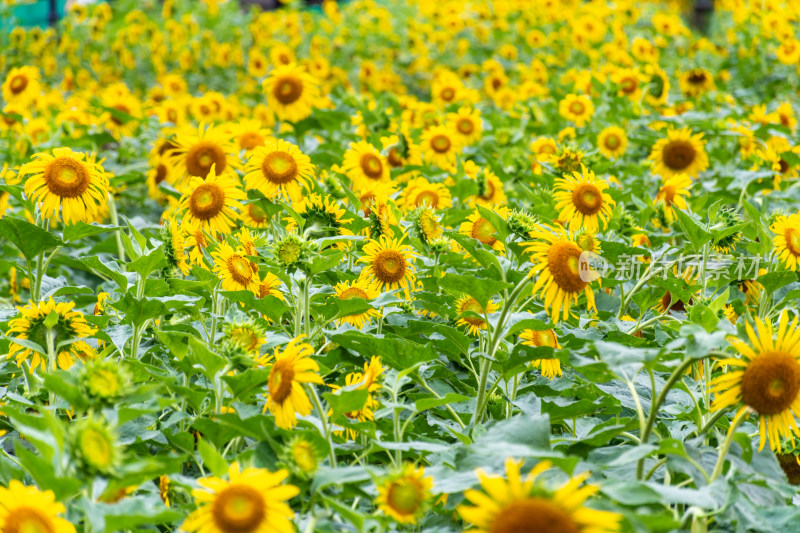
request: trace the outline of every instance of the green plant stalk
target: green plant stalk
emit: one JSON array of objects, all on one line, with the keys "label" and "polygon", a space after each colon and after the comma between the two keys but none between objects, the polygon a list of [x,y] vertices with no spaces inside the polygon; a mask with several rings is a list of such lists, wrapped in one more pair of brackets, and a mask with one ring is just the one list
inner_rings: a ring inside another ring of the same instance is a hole
[{"label": "green plant stalk", "polygon": [[504,329],[505,323],[508,315],[514,306],[519,296],[528,285],[531,280],[527,277],[520,281],[516,286],[509,297],[504,303],[497,325],[491,333],[491,340],[489,344],[489,353],[481,362],[475,411],[470,424],[476,424],[482,419],[484,414],[487,394],[486,387],[489,373],[494,356],[501,340],[501,334]]},{"label": "green plant stalk", "polygon": [[[55,335],[56,333],[54,328],[48,328],[46,332],[46,337],[48,364],[48,371],[53,372],[56,370],[57,358],[55,347]],[[48,404],[53,410],[55,413],[55,395],[53,391],[48,391]]]},{"label": "green plant stalk", "polygon": [[[120,232],[122,230],[118,229],[114,231],[118,255],[121,267],[124,271],[126,265],[125,252]],[[119,222],[118,213],[116,208],[116,204],[113,193],[109,193],[109,214],[113,225],[119,227]]]},{"label": "green plant stalk", "polygon": [[312,384],[307,384],[306,389],[318,414],[323,430],[324,436],[329,444],[329,459],[333,468],[337,467],[337,463],[331,428],[326,412],[322,408],[320,400],[315,388]]},{"label": "green plant stalk", "polygon": [[[646,445],[658,414],[658,409],[665,399],[669,391],[682,376],[691,364],[696,361],[701,359],[687,359],[677,368],[673,372],[658,395],[652,403],[650,414],[642,431],[641,438],[641,443]],[[637,462],[637,473],[636,478],[641,480],[644,473],[644,457]]]},{"label": "green plant stalk", "polygon": [[725,459],[729,451],[734,439],[736,431],[744,419],[745,412],[744,411],[735,417],[730,427],[722,446],[714,469],[709,482],[715,481],[721,474],[724,466]]}]

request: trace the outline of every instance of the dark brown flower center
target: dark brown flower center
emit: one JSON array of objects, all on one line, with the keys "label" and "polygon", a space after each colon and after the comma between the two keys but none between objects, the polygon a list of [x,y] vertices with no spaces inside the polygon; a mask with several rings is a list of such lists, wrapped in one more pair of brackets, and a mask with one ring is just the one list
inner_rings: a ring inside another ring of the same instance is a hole
[{"label": "dark brown flower center", "polygon": [[395,250],[382,250],[376,256],[373,262],[373,270],[376,278],[381,282],[385,284],[392,283],[398,283],[404,278],[407,267],[405,258],[401,253]]},{"label": "dark brown flower center", "polygon": [[689,141],[681,140],[674,140],[667,143],[663,150],[663,162],[669,168],[674,171],[679,171],[687,168],[694,162],[696,155],[695,149]]},{"label": "dark brown flower center", "polygon": [[593,184],[584,183],[577,186],[572,194],[572,200],[576,210],[585,215],[590,216],[595,214],[600,211],[603,205],[603,200],[601,191]]},{"label": "dark brown flower center", "polygon": [[288,75],[280,78],[275,82],[273,90],[273,95],[281,104],[286,105],[292,104],[300,98],[303,92],[303,85],[301,80],[294,76]]},{"label": "dark brown flower center", "polygon": [[298,175],[298,167],[296,162],[292,155],[286,152],[280,151],[274,151],[267,155],[262,164],[262,174],[271,182],[280,185],[289,183],[295,180]]},{"label": "dark brown flower center", "polygon": [[749,363],[743,375],[741,385],[742,402],[761,415],[774,415],[784,411],[792,406],[800,390],[800,364],[795,357],[787,353],[777,351],[761,353]]},{"label": "dark brown flower center", "polygon": [[580,529],[567,512],[559,507],[549,500],[542,498],[525,498],[525,499],[511,503],[500,509],[489,529],[489,533],[579,533]]},{"label": "dark brown flower center", "polygon": [[237,484],[232,484],[217,494],[214,500],[211,513],[214,522],[219,530],[228,533],[251,533],[257,531],[263,524],[267,516],[264,498],[257,490],[247,485]]},{"label": "dark brown flower center", "polygon": [[225,197],[224,192],[218,185],[210,183],[204,183],[196,188],[190,197],[189,208],[192,215],[201,220],[208,220],[219,214],[223,210],[225,203]]},{"label": "dark brown flower center", "polygon": [[186,164],[187,170],[190,175],[205,179],[208,175],[213,164],[218,175],[224,171],[227,165],[227,161],[226,156],[222,148],[213,142],[201,141],[192,147],[186,154]]},{"label": "dark brown flower center", "polygon": [[580,278],[580,259],[581,250],[577,245],[571,242],[564,241],[560,241],[551,245],[547,258],[548,268],[557,286],[568,293],[577,293],[581,291],[586,287],[587,283]]},{"label": "dark brown flower center", "polygon": [[360,161],[360,166],[364,174],[371,179],[380,179],[383,174],[383,164],[377,155],[370,153],[366,153],[361,156]]},{"label": "dark brown flower center", "polygon": [[89,188],[90,182],[90,177],[89,172],[81,162],[69,157],[58,157],[46,165],[44,172],[44,180],[47,187],[51,193],[62,198],[76,198],[82,196],[85,191]]}]

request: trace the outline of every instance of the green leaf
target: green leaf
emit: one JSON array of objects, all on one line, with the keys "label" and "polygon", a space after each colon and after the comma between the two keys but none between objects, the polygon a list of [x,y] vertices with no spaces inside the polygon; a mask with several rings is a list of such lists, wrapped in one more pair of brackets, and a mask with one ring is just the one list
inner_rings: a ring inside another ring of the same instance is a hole
[{"label": "green leaf", "polygon": [[0,221],[0,235],[13,244],[29,262],[40,254],[63,244],[61,240],[47,231],[35,225],[23,220],[12,217],[3,217]]},{"label": "green leaf", "polygon": [[195,338],[189,337],[189,356],[192,361],[198,364],[205,370],[204,374],[208,379],[213,380],[215,375],[226,366],[227,362],[224,358],[211,351],[203,342]]},{"label": "green leaf", "polygon": [[216,477],[222,477],[226,475],[228,470],[228,463],[222,456],[206,439],[200,438],[197,443],[197,449],[202,459],[203,465],[213,473]]},{"label": "green leaf", "polygon": [[797,274],[792,271],[779,271],[775,272],[771,272],[758,276],[757,280],[764,288],[767,293],[773,293],[779,289],[793,282],[797,281]]},{"label": "green leaf", "polygon": [[365,388],[360,388],[352,390],[342,389],[333,393],[323,393],[323,396],[331,407],[333,411],[334,419],[344,414],[357,411],[363,408],[369,395],[369,391]]},{"label": "green leaf", "polygon": [[695,251],[699,253],[707,242],[711,241],[713,237],[712,234],[703,229],[694,217],[679,209],[674,209],[678,222],[685,236],[687,237]]},{"label": "green leaf", "polygon": [[122,229],[122,227],[109,225],[88,224],[80,220],[79,222],[67,225],[63,231],[63,240],[66,242],[74,242],[83,238]]},{"label": "green leaf", "polygon": [[443,406],[448,404],[468,401],[470,398],[464,395],[455,393],[449,393],[441,398],[424,398],[416,401],[415,405],[417,412],[421,412]]},{"label": "green leaf", "polygon": [[353,331],[349,331],[345,333],[333,335],[330,340],[346,349],[354,351],[368,358],[374,355],[381,355],[383,361],[393,368],[399,370],[404,370],[418,363],[430,361],[435,359],[439,356],[434,349],[428,344],[417,343],[397,336],[387,335],[381,336]]},{"label": "green leaf", "polygon": [[495,279],[480,278],[475,276],[447,273],[440,281],[441,287],[447,289],[457,295],[466,294],[474,298],[484,309],[487,305],[488,301],[502,290],[512,288],[511,284]]},{"label": "green leaf", "polygon": [[145,255],[142,255],[128,263],[128,269],[138,273],[144,280],[154,271],[163,268],[167,266],[166,258],[162,249],[158,248]]}]

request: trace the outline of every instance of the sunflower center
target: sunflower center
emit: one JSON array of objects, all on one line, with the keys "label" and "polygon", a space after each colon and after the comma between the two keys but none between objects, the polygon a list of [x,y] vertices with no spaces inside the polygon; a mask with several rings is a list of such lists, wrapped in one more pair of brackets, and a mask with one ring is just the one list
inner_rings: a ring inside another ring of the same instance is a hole
[{"label": "sunflower center", "polygon": [[250,217],[258,224],[265,222],[267,218],[266,212],[258,205],[254,203],[250,203],[252,204],[248,204],[248,212]]},{"label": "sunflower center", "polygon": [[388,505],[396,512],[403,515],[411,515],[416,513],[422,504],[423,496],[414,484],[397,482],[392,484],[388,491],[387,498]]},{"label": "sunflower center", "polygon": [[[664,309],[668,309],[672,311],[680,312],[684,312],[686,309],[686,304],[681,300],[677,300],[673,301],[673,297],[668,290],[661,298],[661,304]],[[692,303],[690,299],[690,304]]]},{"label": "sunflower center", "polygon": [[568,513],[545,498],[526,498],[509,504],[502,508],[488,530],[488,533],[579,533],[580,530]]},{"label": "sunflower center", "polygon": [[210,171],[212,165],[214,164],[218,175],[226,168],[227,164],[226,156],[222,148],[212,142],[202,141],[191,148],[186,155],[186,162],[187,170],[190,175],[199,177],[205,179]]},{"label": "sunflower center", "polygon": [[585,105],[582,102],[578,101],[574,101],[570,104],[569,108],[570,112],[576,115],[580,115],[584,113],[586,108],[585,109]]},{"label": "sunflower center", "polygon": [[203,220],[208,220],[219,214],[223,210],[225,203],[225,197],[224,192],[218,185],[210,183],[204,183],[196,188],[190,198],[190,212],[196,218]]},{"label": "sunflower center", "polygon": [[664,197],[664,202],[667,207],[671,206],[673,202],[675,197],[676,191],[674,186],[668,185],[663,188],[662,190]]},{"label": "sunflower center", "polygon": [[74,198],[79,197],[89,188],[90,182],[90,176],[88,170],[81,162],[69,157],[58,157],[49,163],[44,171],[44,180],[50,192],[57,196],[64,198]]},{"label": "sunflower center", "polygon": [[154,180],[157,186],[166,179],[168,173],[167,168],[163,163],[159,163],[156,169],[155,179]]},{"label": "sunflower center", "polygon": [[457,128],[460,133],[464,135],[468,135],[472,134],[475,129],[475,127],[471,119],[467,118],[460,118],[457,123]]},{"label": "sunflower center", "polygon": [[577,186],[572,194],[573,203],[576,209],[581,213],[585,215],[594,215],[601,210],[603,203],[602,192],[594,185],[585,183]]},{"label": "sunflower center", "polygon": [[796,256],[800,256],[800,231],[794,228],[787,228],[784,235],[787,247],[792,254]]},{"label": "sunflower center", "polygon": [[212,515],[215,525],[224,533],[250,533],[258,530],[264,523],[266,516],[266,509],[263,496],[255,489],[249,486],[240,484],[233,484],[218,493],[214,501],[212,509]]},{"label": "sunflower center", "polygon": [[614,150],[620,146],[621,142],[618,136],[614,134],[609,134],[605,139],[605,147],[609,149]]},{"label": "sunflower center", "polygon": [[[474,298],[471,298],[463,303],[460,310],[462,315],[468,311],[480,315],[484,313],[483,309],[480,305]],[[469,316],[461,316],[462,320],[473,326],[484,326],[485,322],[483,319]]]},{"label": "sunflower center", "polygon": [[277,360],[272,369],[268,382],[268,389],[270,396],[275,403],[281,404],[291,395],[295,374],[294,369],[291,363],[288,359]]},{"label": "sunflower center", "polygon": [[390,150],[387,156],[387,160],[392,167],[395,168],[402,166],[404,164],[401,156],[397,152],[397,151],[393,146]]},{"label": "sunflower center", "polygon": [[625,78],[620,82],[620,87],[623,93],[628,94],[633,93],[637,87],[637,83],[635,79],[631,78]]},{"label": "sunflower center", "polygon": [[576,238],[576,243],[580,249],[585,251],[593,249],[594,239],[589,233],[583,233]]},{"label": "sunflower center", "polygon": [[9,86],[12,92],[16,94],[24,91],[28,84],[28,80],[27,76],[23,75],[15,75],[11,80]]},{"label": "sunflower center", "polygon": [[695,159],[696,155],[695,149],[690,142],[681,140],[675,140],[668,143],[663,150],[663,161],[666,166],[673,170],[682,170],[690,166]]},{"label": "sunflower center", "polygon": [[233,280],[239,284],[245,286],[251,282],[253,273],[251,267],[251,263],[239,254],[233,254],[226,260],[227,268]]},{"label": "sunflower center", "polygon": [[788,162],[783,159],[780,159],[778,163],[779,167],[779,170],[781,174],[785,174],[790,168],[790,166]]},{"label": "sunflower center", "polygon": [[800,363],[788,353],[776,351],[762,353],[750,362],[742,377],[741,390],[743,403],[753,409],[761,415],[773,415],[783,412],[792,405],[800,391]]},{"label": "sunflower center", "polygon": [[431,190],[425,190],[418,195],[414,204],[418,207],[422,206],[427,204],[429,206],[434,207],[438,206],[439,196],[435,191]]},{"label": "sunflower center", "polygon": [[378,158],[375,154],[367,153],[362,155],[360,161],[360,167],[366,176],[371,179],[379,179],[383,173],[383,165],[379,157]]},{"label": "sunflower center", "polygon": [[87,428],[80,434],[80,450],[94,466],[102,468],[108,467],[112,461],[112,444],[108,439],[107,435],[96,429],[92,428]]},{"label": "sunflower center", "polygon": [[451,141],[446,135],[439,134],[432,137],[430,144],[433,150],[438,153],[444,153],[448,152],[451,146]]},{"label": "sunflower center", "polygon": [[273,93],[274,97],[282,104],[287,105],[291,104],[298,100],[301,96],[303,91],[303,86],[301,80],[293,76],[286,76],[277,80],[274,86]]},{"label": "sunflower center", "polygon": [[473,227],[470,235],[482,243],[490,246],[494,245],[497,240],[495,236],[496,231],[489,221],[483,218],[479,218],[473,222]]},{"label": "sunflower center", "polygon": [[705,73],[701,72],[692,72],[688,78],[689,83],[696,85],[701,85],[706,82],[706,77]]},{"label": "sunflower center", "polygon": [[298,166],[291,154],[281,151],[274,151],[267,155],[262,164],[262,173],[271,182],[279,185],[289,183],[295,180],[298,174]]},{"label": "sunflower center", "polygon": [[265,144],[265,140],[258,132],[244,132],[239,138],[239,144],[241,148],[247,150],[251,150],[258,146],[261,146]]},{"label": "sunflower center", "polygon": [[376,256],[373,262],[373,270],[376,278],[383,283],[396,283],[403,279],[405,275],[407,267],[405,258],[401,253],[395,250],[382,250]]},{"label": "sunflower center", "polygon": [[580,278],[580,263],[579,261],[581,250],[576,244],[566,241],[561,241],[553,244],[548,253],[548,268],[557,286],[563,290],[570,293],[577,293],[581,291],[586,287],[587,283]]},{"label": "sunflower center", "polygon": [[440,92],[440,96],[444,101],[449,102],[453,100],[455,98],[456,92],[452,87],[446,87]]},{"label": "sunflower center", "polygon": [[[130,109],[126,106],[122,104],[117,104],[113,106],[115,110],[127,115],[130,115]],[[120,126],[126,122],[124,120],[116,116],[112,115],[111,120],[115,125]]]},{"label": "sunflower center", "polygon": [[554,334],[551,329],[546,331],[538,331],[538,346],[543,346],[555,348],[556,343]]},{"label": "sunflower center", "polygon": [[361,289],[356,287],[351,287],[344,290],[338,297],[342,300],[347,300],[356,298],[360,298],[365,300],[369,300],[367,293]]},{"label": "sunflower center", "polygon": [[41,511],[32,507],[19,507],[7,513],[3,529],[3,533],[55,533],[56,529],[51,519]]}]

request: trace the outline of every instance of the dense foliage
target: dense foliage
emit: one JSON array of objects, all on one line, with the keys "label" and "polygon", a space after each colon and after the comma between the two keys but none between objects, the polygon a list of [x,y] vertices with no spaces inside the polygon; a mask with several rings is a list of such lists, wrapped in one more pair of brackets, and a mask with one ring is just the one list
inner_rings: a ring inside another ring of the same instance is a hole
[{"label": "dense foliage", "polygon": [[562,0],[325,2],[319,11],[289,6],[270,12],[246,12],[234,1],[121,1],[74,7],[54,29],[15,27],[10,6],[0,7],[0,155],[0,354],[0,465],[0,532],[199,531],[203,533],[463,531],[494,533],[605,533],[623,531],[800,531],[795,503],[800,466],[795,450],[800,409],[800,212],[798,208],[798,7],[795,2],[720,0],[705,32],[690,29],[679,4]]}]

